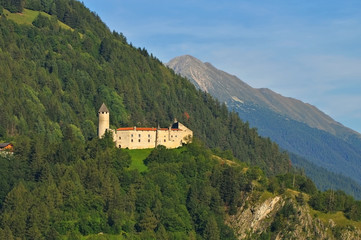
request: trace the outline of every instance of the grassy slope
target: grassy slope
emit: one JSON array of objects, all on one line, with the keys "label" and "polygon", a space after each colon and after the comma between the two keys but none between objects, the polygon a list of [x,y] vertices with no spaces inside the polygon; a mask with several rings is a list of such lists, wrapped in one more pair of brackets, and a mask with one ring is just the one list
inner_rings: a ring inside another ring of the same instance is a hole
[{"label": "grassy slope", "polygon": [[[352,226],[361,229],[361,222],[354,221],[349,219],[345,217],[344,213],[340,211],[338,211],[331,213],[325,213],[321,211],[315,210],[307,204],[308,207],[311,215],[318,218],[322,221],[327,225],[331,219],[335,224],[339,226]],[[287,193],[291,194],[294,198],[301,192],[299,192],[291,189],[287,189]],[[308,202],[308,201],[310,197],[308,194],[304,193],[303,194],[306,202]]]},{"label": "grassy slope", "polygon": [[[30,10],[28,9],[24,9],[23,13],[12,13],[5,9],[3,10],[4,14],[7,18],[8,19],[13,21],[19,24],[24,24],[31,25],[38,15],[41,14],[46,17],[51,18],[51,15],[48,14],[43,12]],[[73,30],[71,27],[58,20],[58,23],[61,28],[68,30]]]},{"label": "grassy slope", "polygon": [[[134,149],[132,150],[126,149],[130,156],[132,161],[130,166],[130,170],[135,170],[136,168],[139,172],[143,172],[147,170],[148,169],[146,165],[145,166],[144,161],[149,155],[152,151],[154,149]],[[184,148],[181,147],[173,150],[176,151],[180,152],[184,151]]]},{"label": "grassy slope", "polygon": [[342,212],[340,211],[339,211],[332,213],[326,213],[319,211],[315,210],[310,207],[310,211],[311,215],[316,216],[326,224],[330,223],[329,222],[329,220],[333,220],[336,225],[341,226],[353,226],[358,228],[361,229],[361,222],[354,221],[346,218]]},{"label": "grassy slope", "polygon": [[153,149],[138,149],[134,150],[127,150],[130,156],[131,156],[131,160],[132,160],[130,168],[131,170],[136,169],[140,172],[143,172],[147,170],[147,166],[146,165],[145,166],[143,161],[147,158]]}]

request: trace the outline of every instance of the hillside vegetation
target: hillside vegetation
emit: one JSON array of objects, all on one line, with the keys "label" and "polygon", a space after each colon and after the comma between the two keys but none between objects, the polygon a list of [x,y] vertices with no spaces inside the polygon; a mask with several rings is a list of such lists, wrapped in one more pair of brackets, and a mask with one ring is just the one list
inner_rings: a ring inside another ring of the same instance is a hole
[{"label": "hillside vegetation", "polygon": [[[110,31],[97,17],[77,1],[67,0],[48,1],[28,0],[24,8],[51,14],[51,18],[39,14],[31,24],[19,24],[2,14],[0,21],[0,104],[2,108],[0,118],[0,140],[13,142],[15,146],[14,154],[0,154],[0,239],[236,239],[235,228],[226,221],[227,216],[234,216],[240,212],[243,206],[256,206],[259,201],[266,200],[269,196],[283,198],[289,189],[318,197],[320,201],[312,200],[313,209],[324,212],[341,211],[344,216],[351,220],[360,220],[361,207],[359,202],[341,192],[332,193],[318,192],[312,181],[301,175],[292,174],[287,154],[280,151],[276,144],[260,136],[237,116],[207,94],[197,90],[185,79],[175,74],[144,49],[137,49],[130,45],[122,34]],[[116,148],[110,133],[100,140],[96,135],[97,110],[104,101],[110,110],[112,126],[167,126],[175,117],[192,129],[196,137],[192,143],[179,149],[166,149],[161,146],[149,151],[132,151]],[[272,223],[250,237],[282,234],[282,224],[287,224],[287,217],[297,215],[286,209],[267,222]],[[55,19],[59,20],[74,30],[69,30],[62,28]]]},{"label": "hillside vegetation", "polygon": [[[55,1],[56,16],[49,19],[41,14],[31,24],[19,25],[9,20],[3,14],[0,24],[1,29],[0,52],[1,63],[0,74],[2,85],[0,98],[3,114],[0,120],[0,138],[10,140],[19,136],[28,136],[33,139],[35,135],[42,135],[47,139],[46,143],[55,148],[61,141],[66,127],[71,127],[83,139],[90,139],[96,135],[97,111],[102,102],[106,103],[111,113],[111,124],[116,127],[125,126],[158,126],[167,126],[176,117],[193,130],[196,136],[202,140],[210,147],[218,147],[222,149],[231,149],[234,155],[247,162],[260,165],[268,174],[272,174],[286,171],[288,167],[288,156],[279,151],[278,146],[267,139],[259,137],[256,131],[240,120],[236,114],[228,112],[226,108],[207,94],[196,90],[188,81],[174,74],[144,49],[137,49],[128,44],[122,34],[111,33],[101,21],[77,1]],[[57,21],[51,20],[56,17],[75,30],[66,30],[60,27]],[[34,7],[33,1],[27,1],[29,7]],[[64,10],[60,16],[60,10]]]},{"label": "hillside vegetation", "polygon": [[[11,20],[19,24],[25,24],[32,25],[36,18],[37,19],[41,14],[40,18],[43,17],[45,17],[51,20],[51,15],[48,14],[43,12],[30,10],[31,9],[24,9],[22,13],[12,13],[5,9],[4,8],[3,13],[7,19]],[[67,30],[72,30],[72,28],[60,21],[55,18],[55,21],[59,26],[60,27]]]},{"label": "hillside vegetation", "polygon": [[[142,174],[136,169],[131,169],[132,161],[138,161],[139,152],[115,148],[110,133],[100,140],[96,138],[83,144],[70,132],[64,139],[64,147],[53,151],[45,151],[34,143],[17,150],[13,156],[0,156],[1,192],[0,239],[13,239],[17,237],[24,239],[100,239],[257,239],[273,239],[278,235],[288,238],[301,239],[306,236],[322,239],[335,239],[351,229],[351,237],[341,239],[358,239],[361,214],[361,203],[339,191],[319,192],[310,180],[301,175],[287,174],[269,178],[257,167],[252,167],[235,159],[227,152],[211,151],[197,141],[179,149],[166,149],[160,146],[150,152],[143,162],[147,168]],[[304,227],[303,231],[295,233],[291,229]],[[331,227],[327,224],[330,219],[334,219]],[[69,149],[69,143],[77,142]],[[138,157],[131,158],[132,151]],[[243,223],[252,223],[253,225],[239,225]],[[312,226],[317,223],[317,232]],[[324,223],[318,222],[318,216]],[[320,238],[317,234],[321,234],[325,238]],[[224,159],[225,155],[232,159]]]}]

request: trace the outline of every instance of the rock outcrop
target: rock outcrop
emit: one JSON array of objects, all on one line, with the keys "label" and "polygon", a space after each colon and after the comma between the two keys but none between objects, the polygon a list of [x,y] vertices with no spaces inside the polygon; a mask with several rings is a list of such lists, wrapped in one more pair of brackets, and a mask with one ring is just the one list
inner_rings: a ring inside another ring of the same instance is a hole
[{"label": "rock outcrop", "polygon": [[313,239],[318,239],[327,240],[331,239],[356,240],[361,239],[361,233],[360,229],[350,226],[338,226],[331,218],[327,223],[310,213],[310,207],[305,203],[300,204],[293,197],[288,194],[273,196],[261,201],[254,202],[251,195],[247,197],[242,205],[238,209],[237,214],[227,216],[226,222],[234,231],[238,239],[257,239],[261,237],[267,237],[261,239],[296,239],[300,240]]}]

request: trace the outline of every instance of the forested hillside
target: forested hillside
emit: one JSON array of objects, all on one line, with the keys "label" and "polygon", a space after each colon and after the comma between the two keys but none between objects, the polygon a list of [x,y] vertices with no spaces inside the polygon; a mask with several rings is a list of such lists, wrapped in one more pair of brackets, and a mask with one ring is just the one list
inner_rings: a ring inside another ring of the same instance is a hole
[{"label": "forested hillside", "polygon": [[[361,149],[355,144],[351,144],[334,135],[316,128],[312,128],[306,124],[293,120],[283,115],[275,113],[267,109],[250,104],[245,104],[229,103],[230,109],[236,109],[240,117],[250,122],[250,126],[256,126],[260,135],[269,137],[274,141],[278,143],[281,148],[300,156],[317,166],[322,167],[333,173],[339,173],[361,184],[361,180],[360,176],[361,168],[359,163],[361,158]],[[332,185],[327,186],[331,187]]]},{"label": "forested hillside", "polygon": [[[128,44],[122,34],[111,32],[96,16],[88,11],[81,3],[74,1],[42,1],[40,5],[35,1],[27,1],[26,7],[56,15],[48,17],[41,14],[32,23],[20,25],[8,20],[4,13],[1,18],[0,59],[0,75],[2,87],[0,91],[0,104],[2,108],[0,138],[6,140],[25,141],[24,135],[36,140],[35,135],[40,135],[46,139],[44,148],[55,147],[62,142],[65,129],[69,128],[78,134],[80,139],[88,140],[95,136],[97,123],[97,111],[102,102],[106,103],[111,112],[111,124],[115,127],[139,125],[137,126],[168,126],[172,119],[176,118],[183,122],[193,130],[196,136],[212,148],[230,149],[239,159],[261,166],[268,174],[272,174],[286,171],[288,167],[288,157],[279,151],[277,146],[268,139],[260,138],[257,132],[241,121],[236,114],[228,112],[226,108],[207,94],[197,90],[186,80],[174,74],[144,49],[137,49]],[[60,27],[56,19],[61,20],[73,29],[67,30]]]},{"label": "forested hillside", "polygon": [[304,124],[285,117],[263,108],[253,105],[243,104],[242,108],[232,103],[228,105],[233,108],[238,108],[237,112],[242,119],[247,119],[251,126],[258,126],[257,130],[261,136],[268,136],[279,144],[280,148],[287,150],[294,167],[304,169],[306,175],[312,179],[320,190],[335,189],[342,190],[352,195],[358,199],[361,199],[361,186],[358,180],[360,180],[358,158],[360,158],[360,150],[355,147],[328,133],[308,126]]},{"label": "forested hillside", "polygon": [[[95,14],[91,13],[80,2],[69,0],[45,1],[27,0],[24,11],[18,14],[18,10],[1,8],[0,29],[0,141],[14,143],[14,154],[2,152],[0,156],[0,239],[226,239],[237,239],[234,226],[226,222],[227,216],[233,216],[243,208],[256,206],[262,200],[275,197],[291,204],[295,198],[294,194],[299,192],[298,201],[304,203],[310,197],[315,210],[327,215],[336,210],[350,226],[355,228],[361,218],[361,203],[342,193],[319,193],[313,183],[304,176],[292,173],[287,154],[281,152],[276,144],[260,136],[237,116],[207,94],[197,90],[185,79],[175,74],[144,49],[138,49],[129,44],[122,34],[110,31]],[[135,162],[127,150],[115,148],[110,133],[102,139],[96,138],[97,111],[102,102],[106,103],[111,113],[111,123],[114,127],[127,126],[168,126],[174,116],[194,131],[195,138],[193,143],[178,149],[168,150],[161,146],[153,150],[145,159],[142,167],[128,167]],[[249,236],[250,239],[285,234],[283,226],[288,226],[288,216],[296,217],[296,212],[290,207],[269,219],[263,229]],[[349,230],[348,226],[338,226],[337,235]],[[332,232],[326,236],[337,236]],[[37,13],[36,17],[26,15]],[[336,197],[329,201],[331,195]]]},{"label": "forested hillside", "polygon": [[288,152],[292,162],[294,168],[298,169],[307,175],[316,185],[319,190],[327,190],[331,189],[336,190],[341,190],[348,194],[353,196],[357,199],[361,200],[361,188],[360,184],[349,177],[345,177],[345,176],[339,173],[334,173],[329,171],[322,167],[320,167],[303,158],[298,155]]}]

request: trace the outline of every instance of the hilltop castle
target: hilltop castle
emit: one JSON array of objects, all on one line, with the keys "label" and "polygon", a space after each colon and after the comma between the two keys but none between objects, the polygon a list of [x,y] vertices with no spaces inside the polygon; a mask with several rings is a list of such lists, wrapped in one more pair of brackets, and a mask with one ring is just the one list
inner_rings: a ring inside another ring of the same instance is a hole
[{"label": "hilltop castle", "polygon": [[193,132],[185,126],[179,122],[175,120],[168,128],[142,127],[131,127],[119,128],[115,130],[109,128],[109,110],[103,102],[98,112],[99,122],[98,133],[99,139],[103,136],[106,131],[111,131],[113,134],[114,141],[117,147],[121,148],[138,149],[154,148],[159,145],[163,145],[167,148],[176,148],[181,146],[184,144],[191,142],[193,136]]}]

